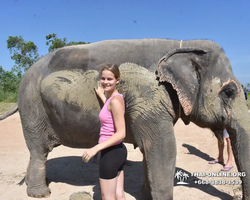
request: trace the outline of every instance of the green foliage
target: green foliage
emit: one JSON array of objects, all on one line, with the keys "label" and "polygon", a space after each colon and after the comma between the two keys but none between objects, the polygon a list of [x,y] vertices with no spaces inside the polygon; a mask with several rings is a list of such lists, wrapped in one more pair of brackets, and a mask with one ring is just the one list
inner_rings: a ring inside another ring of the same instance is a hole
[{"label": "green foliage", "polygon": [[0,66],[0,90],[2,90],[4,92],[17,92],[18,87],[21,79],[21,75],[19,72],[17,75],[12,71],[7,71],[3,70],[2,66]]},{"label": "green foliage", "polygon": [[18,92],[17,92],[21,78],[21,74],[19,72],[17,75],[12,71],[7,71],[3,70],[2,66],[0,66],[0,102],[16,102],[17,100],[17,96]]},{"label": "green foliage", "polygon": [[56,37],[58,36],[54,33],[52,34],[50,34],[46,36],[46,41],[47,39],[46,45],[49,45],[49,47],[48,51],[51,52],[59,48],[66,46],[66,38],[60,39]]},{"label": "green foliage", "polygon": [[46,36],[46,41],[47,39],[46,45],[50,47],[49,48],[48,51],[51,52],[59,48],[61,48],[65,46],[68,46],[82,44],[88,44],[82,41],[78,42],[72,41],[68,43],[67,44],[67,39],[65,37],[62,39],[58,38],[57,35],[58,34],[53,33],[51,34],[50,34]]},{"label": "green foliage", "polygon": [[67,46],[75,45],[82,44],[90,44],[88,43],[90,42],[86,43],[82,41],[78,42],[72,41],[68,43],[67,42]]},{"label": "green foliage", "polygon": [[37,46],[31,41],[24,41],[24,39],[20,36],[9,36],[8,40],[7,41],[7,47],[9,50],[11,55],[11,59],[15,60],[15,64],[12,68],[11,71],[4,71],[1,65],[0,68],[0,101],[9,102],[13,102],[17,101],[18,88],[21,80],[22,75],[26,72],[29,67],[37,61],[39,57],[38,50]]},{"label": "green foliage", "polygon": [[8,40],[7,41],[7,48],[9,49],[11,56],[11,60],[12,58],[15,62],[15,66],[11,70],[17,74],[24,74],[27,69],[34,63],[36,62],[39,57],[38,50],[37,46],[31,41],[23,41],[25,40],[21,37],[23,36],[9,36]]},{"label": "green foliage", "polygon": [[18,94],[18,92],[4,92],[4,91],[0,89],[0,102],[6,102],[6,103],[10,102],[14,103],[12,102],[17,102]]}]

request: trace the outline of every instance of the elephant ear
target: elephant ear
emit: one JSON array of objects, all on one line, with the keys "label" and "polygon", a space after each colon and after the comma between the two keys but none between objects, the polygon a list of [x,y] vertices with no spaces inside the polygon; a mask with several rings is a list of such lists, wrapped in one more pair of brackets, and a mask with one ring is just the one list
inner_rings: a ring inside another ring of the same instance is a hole
[{"label": "elephant ear", "polygon": [[200,74],[201,67],[198,63],[200,56],[209,52],[202,49],[196,48],[179,48],[170,52],[159,61],[156,72],[156,76],[158,77],[160,82],[167,82],[171,84],[173,88],[177,91],[178,98],[186,116],[190,115],[199,90]]}]

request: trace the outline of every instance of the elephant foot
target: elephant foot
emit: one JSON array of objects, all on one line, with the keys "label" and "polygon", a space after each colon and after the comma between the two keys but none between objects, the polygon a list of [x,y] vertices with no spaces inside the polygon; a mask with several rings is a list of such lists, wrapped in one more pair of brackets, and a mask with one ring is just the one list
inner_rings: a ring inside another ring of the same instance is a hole
[{"label": "elephant foot", "polygon": [[31,197],[38,198],[45,198],[49,197],[51,192],[49,188],[47,186],[31,187],[28,186],[27,189],[27,195]]}]

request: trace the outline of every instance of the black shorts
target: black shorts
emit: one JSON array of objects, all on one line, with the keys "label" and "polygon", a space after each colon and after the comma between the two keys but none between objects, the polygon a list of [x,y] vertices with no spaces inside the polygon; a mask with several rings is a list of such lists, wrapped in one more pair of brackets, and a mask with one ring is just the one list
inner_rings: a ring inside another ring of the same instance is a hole
[{"label": "black shorts", "polygon": [[116,177],[118,173],[119,172],[123,170],[124,164],[126,160],[127,156],[127,150],[124,144],[122,143],[120,143],[120,144],[109,147],[101,151],[101,155],[99,165],[99,177],[102,179],[112,179]]}]

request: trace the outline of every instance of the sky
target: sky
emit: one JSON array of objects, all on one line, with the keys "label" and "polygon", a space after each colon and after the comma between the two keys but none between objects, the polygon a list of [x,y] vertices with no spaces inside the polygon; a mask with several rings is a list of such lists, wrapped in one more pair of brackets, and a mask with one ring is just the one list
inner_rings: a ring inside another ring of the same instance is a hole
[{"label": "sky", "polygon": [[224,50],[226,55],[229,59],[234,73],[237,79],[244,85],[250,82],[250,0],[151,0],[0,0],[0,65],[5,71],[10,71],[14,64],[7,46],[7,40],[9,36],[22,36],[25,41],[32,41],[37,45],[40,56],[48,54],[48,49],[45,36],[55,32],[60,39],[66,37],[68,42],[73,41],[82,41],[91,43],[104,40],[115,39],[161,38],[182,40],[201,39],[207,39],[217,42]]}]

